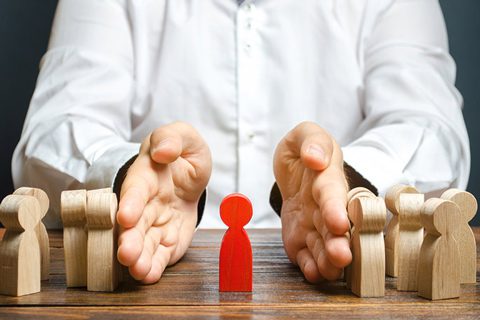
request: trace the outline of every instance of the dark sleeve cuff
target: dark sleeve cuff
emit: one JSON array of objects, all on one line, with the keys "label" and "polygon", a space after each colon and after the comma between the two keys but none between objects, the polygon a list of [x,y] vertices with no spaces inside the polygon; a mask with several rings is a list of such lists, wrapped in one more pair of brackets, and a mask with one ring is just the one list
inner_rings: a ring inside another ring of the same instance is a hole
[{"label": "dark sleeve cuff", "polygon": [[[378,196],[378,192],[377,188],[366,179],[352,167],[345,162],[344,163],[344,170],[345,176],[348,182],[349,190],[353,189],[357,187],[364,187],[368,189],[376,195]],[[276,182],[275,182],[271,190],[270,197],[270,204],[272,208],[279,217],[281,214],[282,205],[283,201],[280,191]]]},{"label": "dark sleeve cuff", "polygon": [[[130,167],[136,159],[138,155],[136,155],[129,160],[121,167],[116,176],[114,182],[113,186],[113,190],[116,195],[118,200],[120,200],[121,187],[128,171]],[[202,219],[206,201],[206,190],[204,190],[199,200],[197,207],[197,222],[196,226],[198,227]]]}]

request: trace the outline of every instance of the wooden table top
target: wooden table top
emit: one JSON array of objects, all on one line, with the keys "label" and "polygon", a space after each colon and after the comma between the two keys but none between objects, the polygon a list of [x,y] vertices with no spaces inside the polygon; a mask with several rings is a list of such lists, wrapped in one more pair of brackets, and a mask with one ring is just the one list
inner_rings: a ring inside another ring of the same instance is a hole
[{"label": "wooden table top", "polygon": [[277,319],[308,318],[370,318],[378,317],[391,318],[480,319],[480,297],[479,272],[480,228],[474,228],[477,244],[477,284],[462,285],[460,299],[431,301],[418,297],[415,292],[398,292],[395,288],[395,279],[387,277],[385,298],[358,298],[345,288],[345,282],[339,281],[314,285],[307,283],[298,269],[290,263],[284,252],[279,229],[261,229],[249,230],[254,256],[254,292],[250,294],[244,293],[218,293],[218,262],[219,248],[224,230],[197,230],[192,245],[183,259],[175,265],[167,269],[160,281],[153,285],[140,285],[128,276],[115,293],[88,292],[83,288],[66,288],[62,242],[62,232],[50,232],[51,260],[50,280],[42,282],[42,292],[22,297],[0,296],[0,318],[31,319],[78,319],[97,318],[118,319],[132,317],[139,319],[150,319],[154,317],[206,319],[204,318],[273,318]]}]

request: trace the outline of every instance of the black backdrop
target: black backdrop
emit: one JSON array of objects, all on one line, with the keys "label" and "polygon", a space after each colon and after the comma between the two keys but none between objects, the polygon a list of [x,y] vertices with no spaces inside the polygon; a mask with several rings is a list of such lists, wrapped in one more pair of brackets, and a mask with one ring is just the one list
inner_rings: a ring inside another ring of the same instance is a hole
[{"label": "black backdrop", "polygon": [[[46,48],[52,20],[57,0],[0,0],[0,108],[1,112],[0,121],[0,143],[3,151],[0,157],[0,198],[12,192],[12,187],[10,167],[11,156],[20,136],[23,122],[34,87],[38,71],[38,63]],[[469,132],[472,151],[472,167],[468,190],[478,198],[480,197],[480,127],[479,123],[480,117],[480,0],[445,0],[441,1],[449,32],[451,52],[458,65],[457,86],[464,97],[465,103],[464,114]],[[480,213],[472,223],[480,226]]]}]

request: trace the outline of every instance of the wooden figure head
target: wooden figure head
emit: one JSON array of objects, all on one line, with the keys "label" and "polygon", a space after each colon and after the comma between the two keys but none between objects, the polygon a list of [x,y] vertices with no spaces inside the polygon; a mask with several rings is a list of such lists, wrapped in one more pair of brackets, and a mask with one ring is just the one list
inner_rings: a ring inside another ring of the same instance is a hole
[{"label": "wooden figure head", "polygon": [[37,199],[33,196],[9,195],[2,202],[0,206],[0,220],[7,229],[0,244],[0,280],[0,294],[16,296],[20,296],[33,293],[40,291],[41,267],[40,249],[38,239],[35,233],[35,228],[39,223],[41,215],[40,205]]},{"label": "wooden figure head", "polygon": [[61,215],[64,227],[68,228],[74,226],[84,226],[86,222],[86,212],[87,190],[69,190],[61,192]]},{"label": "wooden figure head", "polygon": [[43,218],[47,213],[49,209],[50,202],[47,194],[42,189],[26,187],[22,187],[15,190],[14,195],[26,195],[35,197],[38,201],[40,206],[41,212],[40,210],[41,214],[40,220],[44,219]]},{"label": "wooden figure head", "polygon": [[450,189],[446,191],[441,195],[441,199],[449,200],[455,203],[459,206],[462,221],[467,223],[473,219],[476,214],[478,207],[477,201],[474,196],[470,193],[462,190],[456,189]]},{"label": "wooden figure head", "polygon": [[418,193],[417,189],[416,189],[412,186],[402,185],[404,184],[399,184],[394,186],[388,190],[385,196],[385,200],[386,206],[390,212],[394,215],[398,216],[400,208],[400,194],[405,193]]},{"label": "wooden figure head", "polygon": [[403,193],[399,195],[399,213],[401,228],[404,230],[416,230],[422,228],[420,216],[421,214],[421,209],[424,202],[424,194]]},{"label": "wooden figure head", "polygon": [[232,228],[241,228],[247,224],[250,220],[253,214],[252,204],[248,198],[242,194],[238,193],[234,193],[224,198],[220,206],[220,213],[222,221],[228,226]]},{"label": "wooden figure head", "polygon": [[89,229],[111,229],[115,227],[115,223],[117,207],[117,202],[116,195],[112,193],[92,192],[94,193],[88,193],[87,208],[86,218]]},{"label": "wooden figure head", "polygon": [[357,187],[355,188],[350,190],[347,195],[348,202],[349,202],[356,198],[361,197],[370,197],[374,198],[377,197],[368,189],[363,187]]},{"label": "wooden figure head", "polygon": [[25,230],[32,230],[36,227],[40,220],[40,213],[41,211],[39,203],[33,196],[9,195],[1,202],[0,220],[8,231],[14,231],[21,232]]},{"label": "wooden figure head", "polygon": [[451,236],[458,225],[458,220],[460,216],[459,208],[454,202],[437,198],[431,198],[426,201],[422,209],[421,216],[422,225],[424,226],[427,233],[436,236]]},{"label": "wooden figure head", "polygon": [[372,198],[366,197],[358,197],[351,201],[348,206],[348,214],[355,227],[355,229],[362,233],[368,233],[370,232],[375,233],[383,231],[386,221],[386,208],[383,199],[376,197]]},{"label": "wooden figure head", "polygon": [[[356,187],[348,192],[347,197],[348,201],[347,208],[349,203],[356,199],[360,197],[375,198],[376,198],[375,194],[372,193],[369,189],[362,187]],[[350,225],[350,229],[351,227],[350,233],[353,233],[355,228],[352,224],[353,224],[353,221],[352,221],[349,216]],[[350,234],[347,236],[351,236]]]}]

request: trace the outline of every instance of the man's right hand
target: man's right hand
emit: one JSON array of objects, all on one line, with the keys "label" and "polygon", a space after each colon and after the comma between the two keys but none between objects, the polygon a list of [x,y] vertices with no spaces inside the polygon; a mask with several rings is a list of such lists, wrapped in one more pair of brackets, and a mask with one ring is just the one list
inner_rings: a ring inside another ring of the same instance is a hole
[{"label": "man's right hand", "polygon": [[157,129],[144,140],[137,158],[130,167],[122,184],[117,220],[123,230],[119,238],[118,260],[128,268],[132,277],[145,283],[153,283],[158,281],[166,267],[178,261],[185,253],[191,242],[197,221],[197,205],[210,177],[212,165],[210,150],[197,131],[187,123],[177,122]]}]

